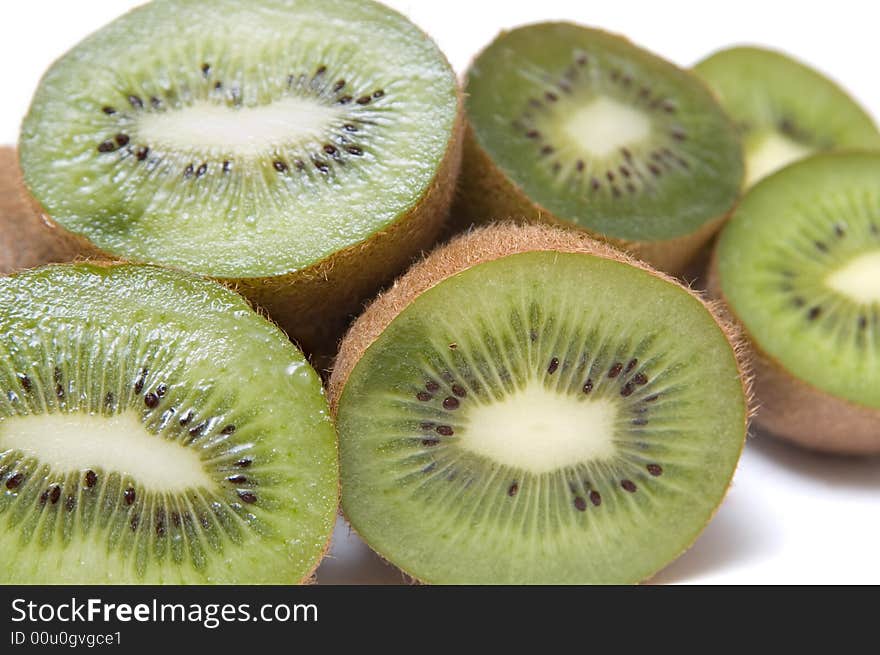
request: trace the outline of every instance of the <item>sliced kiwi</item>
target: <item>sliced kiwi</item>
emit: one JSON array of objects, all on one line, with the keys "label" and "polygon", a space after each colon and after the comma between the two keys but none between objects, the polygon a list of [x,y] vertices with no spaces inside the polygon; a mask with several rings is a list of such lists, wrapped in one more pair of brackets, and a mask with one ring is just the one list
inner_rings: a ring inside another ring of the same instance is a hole
[{"label": "sliced kiwi", "polygon": [[466,78],[466,108],[469,125],[461,181],[461,200],[456,212],[464,224],[507,218],[550,221],[573,225],[621,245],[666,270],[679,273],[695,253],[711,238],[738,197],[743,171],[741,149],[735,129],[704,84],[693,75],[619,37],[596,30],[563,23],[543,23],[503,32],[474,60]]},{"label": "sliced kiwi", "polygon": [[432,242],[445,217],[458,164],[458,95],[455,75],[435,44],[403,16],[369,0],[216,0],[157,0],[120,17],[76,46],[51,67],[40,83],[21,131],[20,156],[26,183],[47,214],[65,229],[86,238],[99,253],[126,260],[167,265],[234,283],[309,349],[334,344],[348,314],[360,310],[362,300]]},{"label": "sliced kiwi", "polygon": [[52,262],[68,261],[76,256],[79,251],[78,241],[63,230],[55,229],[52,224],[42,220],[32,203],[22,183],[15,149],[0,145],[0,276]]},{"label": "sliced kiwi", "polygon": [[735,47],[716,52],[696,65],[695,70],[714,90],[742,133],[746,159],[746,185],[750,186],[771,172],[815,152],[839,148],[880,148],[880,135],[871,117],[837,84],[810,67],[779,52],[755,47]]},{"label": "sliced kiwi", "polygon": [[306,580],[326,549],[337,508],[338,473],[334,431],[317,374],[277,328],[253,312],[242,298],[217,284],[189,275],[150,267],[80,264],[47,267],[0,279],[0,539],[0,583],[189,583],[288,584]]},{"label": "sliced kiwi", "polygon": [[758,405],[757,423],[778,435],[819,450],[854,453],[880,453],[880,153],[823,153],[791,165],[761,181],[748,192],[719,239],[713,262],[712,286],[744,326],[755,347]]},{"label": "sliced kiwi", "polygon": [[461,237],[414,267],[360,317],[344,340],[329,389],[340,438],[343,510],[353,526],[374,549],[416,579],[434,583],[630,583],[646,579],[685,550],[710,519],[728,487],[744,442],[748,405],[736,353],[724,324],[693,294],[666,277],[585,236],[546,227],[498,225]]}]

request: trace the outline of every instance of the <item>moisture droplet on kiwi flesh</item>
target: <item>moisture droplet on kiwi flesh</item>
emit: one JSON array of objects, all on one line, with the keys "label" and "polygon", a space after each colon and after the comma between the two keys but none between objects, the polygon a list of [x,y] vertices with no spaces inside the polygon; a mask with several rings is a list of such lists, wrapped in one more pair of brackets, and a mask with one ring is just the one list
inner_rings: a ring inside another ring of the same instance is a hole
[{"label": "moisture droplet on kiwi flesh", "polygon": [[746,186],[751,186],[774,171],[815,152],[847,148],[867,149],[880,147],[880,133],[869,114],[841,87],[812,68],[779,52],[753,47],[734,47],[714,53],[696,65],[694,70],[711,86],[741,132],[746,156]]},{"label": "moisture droplet on kiwi flesh", "polygon": [[403,16],[366,0],[219,1],[208,3],[167,0],[149,3],[108,24],[57,61],[43,77],[21,129],[20,156],[26,184],[48,215],[65,229],[87,239],[100,253],[125,260],[165,265],[232,282],[301,342],[336,341],[336,325],[433,241],[446,214],[458,168],[458,100],[455,74],[435,44]]},{"label": "moisture droplet on kiwi flesh", "polygon": [[824,153],[797,162],[758,183],[746,195],[719,239],[714,261],[713,286],[745,328],[757,351],[758,423],[778,435],[820,450],[850,453],[880,453],[880,262],[880,155],[865,153],[835,154]]},{"label": "moisture droplet on kiwi flesh", "polygon": [[744,441],[747,403],[735,353],[724,329],[700,300],[672,281],[628,262],[617,252],[583,237],[544,228],[499,226],[461,238],[417,266],[363,315],[343,342],[329,390],[339,432],[344,513],[358,533],[385,558],[419,580],[435,583],[630,583],[646,579],[685,550],[709,520],[728,487]]},{"label": "moisture droplet on kiwi flesh", "polygon": [[83,264],[46,267],[0,280],[0,458],[0,581],[6,584],[72,583],[163,584],[168,583],[291,584],[308,578],[326,548],[336,513],[338,480],[334,434],[318,376],[278,329],[254,313],[241,297],[215,283],[158,268],[121,265],[105,267]]},{"label": "moisture droplet on kiwi flesh", "polygon": [[[612,240],[629,243],[636,251],[640,242],[669,242],[664,248],[694,250],[708,238],[737,199],[743,170],[740,148],[735,129],[704,85],[692,75],[614,35],[570,24],[545,23],[504,32],[477,57],[466,75],[466,108],[471,130],[463,175],[461,210],[477,222],[500,215],[561,220]],[[511,207],[511,195],[520,197],[520,209]],[[672,254],[660,252],[657,259],[673,260]]]}]

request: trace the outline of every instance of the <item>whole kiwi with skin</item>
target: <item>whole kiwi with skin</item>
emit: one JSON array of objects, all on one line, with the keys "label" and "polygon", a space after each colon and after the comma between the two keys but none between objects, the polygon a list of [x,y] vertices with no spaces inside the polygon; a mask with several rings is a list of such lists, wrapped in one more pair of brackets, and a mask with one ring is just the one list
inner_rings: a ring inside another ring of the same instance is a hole
[{"label": "whole kiwi with skin", "polygon": [[695,540],[724,497],[745,441],[749,393],[736,331],[695,294],[668,277],[586,235],[538,225],[499,224],[464,234],[418,263],[365,311],[343,340],[328,390],[339,433],[343,512],[353,527],[372,548],[415,579],[429,583],[532,584],[635,583],[646,579],[681,554]]},{"label": "whole kiwi with skin", "polygon": [[467,123],[463,166],[453,215],[455,230],[499,219],[538,221],[583,230],[623,248],[663,270],[679,275],[718,229],[738,198],[743,176],[742,147],[734,126],[704,83],[694,75],[638,47],[618,35],[567,23],[540,23],[501,33],[470,65],[465,82]]},{"label": "whole kiwi with skin", "polygon": [[880,258],[880,154],[856,151],[814,154],[765,177],[749,190],[718,239],[709,277],[712,294],[724,301],[753,344],[758,409],[756,423],[772,434],[814,450],[853,455],[880,454]]},{"label": "whole kiwi with skin", "polygon": [[52,262],[62,262],[72,260],[80,251],[80,243],[63,230],[56,229],[54,225],[42,220],[22,182],[15,149],[7,146],[0,146],[0,276]]},{"label": "whole kiwi with skin", "polygon": [[460,161],[460,101],[455,75],[438,47],[404,16],[369,0],[218,0],[156,0],[126,14],[90,36],[53,64],[41,81],[21,130],[20,156],[25,182],[46,217],[84,242],[84,255],[166,265],[217,279],[237,289],[270,314],[307,352],[327,357],[361,303],[433,243],[446,218]]},{"label": "whole kiwi with skin", "polygon": [[337,513],[338,469],[335,434],[319,377],[279,329],[255,313],[241,296],[216,283],[188,274],[150,266],[83,263],[48,266],[0,278],[0,551],[0,584],[292,584],[309,580],[328,545]]}]

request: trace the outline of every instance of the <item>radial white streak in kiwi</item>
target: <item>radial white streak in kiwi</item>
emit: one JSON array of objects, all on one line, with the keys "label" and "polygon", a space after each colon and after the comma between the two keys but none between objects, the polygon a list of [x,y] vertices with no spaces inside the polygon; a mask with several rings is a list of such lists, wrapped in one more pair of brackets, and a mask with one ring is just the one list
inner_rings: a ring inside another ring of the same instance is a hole
[{"label": "radial white streak in kiwi", "polygon": [[289,97],[262,106],[238,108],[203,101],[178,110],[165,112],[146,112],[140,117],[137,129],[139,140],[152,146],[185,152],[224,153],[232,156],[255,157],[271,153],[276,149],[326,138],[330,126],[341,113],[340,109],[319,104],[309,99]]},{"label": "radial white streak in kiwi", "polygon": [[614,453],[614,426],[616,419],[616,408],[612,401],[599,398],[581,398],[563,395],[548,389],[541,383],[533,381],[499,401],[474,406],[467,412],[463,429],[458,434],[457,445],[501,464],[538,474],[545,473],[580,463],[611,458]]},{"label": "radial white streak in kiwi", "polygon": [[0,422],[0,451],[17,450],[48,465],[57,473],[67,473],[99,468],[129,476],[138,484],[149,490],[172,492],[203,486],[212,487],[216,485],[207,473],[196,452],[145,430],[138,415],[130,412],[108,416],[100,416],[83,413],[56,413],[9,417]]},{"label": "radial white streak in kiwi", "polygon": [[862,304],[880,303],[880,250],[876,250],[859,255],[828,275],[825,282],[828,287],[842,294],[857,303]]},{"label": "radial white streak in kiwi", "polygon": [[750,186],[763,178],[779,169],[812,153],[812,149],[775,131],[752,138],[747,149],[746,166],[746,187]]},{"label": "radial white streak in kiwi", "polygon": [[627,105],[605,96],[599,96],[588,103],[574,109],[566,118],[562,128],[568,138],[585,152],[597,158],[603,158],[620,151],[624,147],[632,147],[647,139],[651,133],[651,122],[643,113]]}]

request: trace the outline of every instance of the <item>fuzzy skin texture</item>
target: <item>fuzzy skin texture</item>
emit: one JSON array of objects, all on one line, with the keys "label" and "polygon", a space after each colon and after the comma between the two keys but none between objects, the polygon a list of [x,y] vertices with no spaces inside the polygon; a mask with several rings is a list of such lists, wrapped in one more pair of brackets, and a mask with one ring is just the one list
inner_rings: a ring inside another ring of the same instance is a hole
[{"label": "fuzzy skin texture", "polygon": [[[880,410],[862,406],[832,395],[809,384],[791,374],[782,364],[765,353],[750,338],[752,359],[750,365],[755,375],[755,391],[757,402],[756,425],[775,436],[812,450],[828,453],[850,455],[880,455]],[[717,252],[712,258],[707,277],[709,294],[725,305],[727,313],[740,324],[740,332],[748,338],[748,333],[741,321],[727,303],[721,290],[717,267]]]},{"label": "fuzzy skin texture", "polygon": [[24,186],[15,149],[9,146],[0,146],[0,276],[46,264],[73,260],[81,252],[81,244],[67,232],[59,229],[52,223],[44,220],[42,216],[35,208]]},{"label": "fuzzy skin texture", "polygon": [[695,232],[672,239],[660,241],[623,241],[592,232],[556,216],[529,198],[520,187],[499,168],[477,140],[472,127],[468,125],[465,131],[464,155],[456,200],[452,213],[454,220],[450,232],[458,231],[497,220],[508,220],[543,223],[585,232],[597,239],[605,240],[643,260],[660,270],[679,276],[720,229],[731,212],[724,214],[706,222]]},{"label": "fuzzy skin texture", "polygon": [[[244,295],[256,308],[264,310],[309,357],[318,370],[327,368],[352,317],[361,311],[366,300],[388,284],[437,240],[448,216],[461,163],[463,124],[462,99],[459,95],[456,121],[443,159],[431,184],[412,209],[383,231],[375,233],[368,239],[341,250],[305,269],[273,277],[233,279],[216,278],[222,283]],[[83,238],[68,231],[51,219],[37,201],[31,198],[35,213],[74,250],[68,258],[112,260],[123,259],[100,250]]]},{"label": "fuzzy skin texture", "polygon": [[400,313],[417,297],[433,286],[454,275],[477,264],[514,254],[536,251],[550,251],[588,254],[618,261],[640,268],[670,283],[680,287],[705,304],[719,326],[728,338],[739,364],[745,394],[751,408],[751,386],[745,342],[735,324],[727,319],[722,307],[716,303],[706,302],[701,295],[669,276],[603,242],[595,240],[585,233],[563,230],[543,225],[518,225],[511,223],[501,223],[480,228],[459,236],[449,243],[435,250],[394,283],[393,287],[378,297],[357,320],[341,343],[328,388],[331,410],[335,417],[339,400],[349,376],[365,351]]}]

